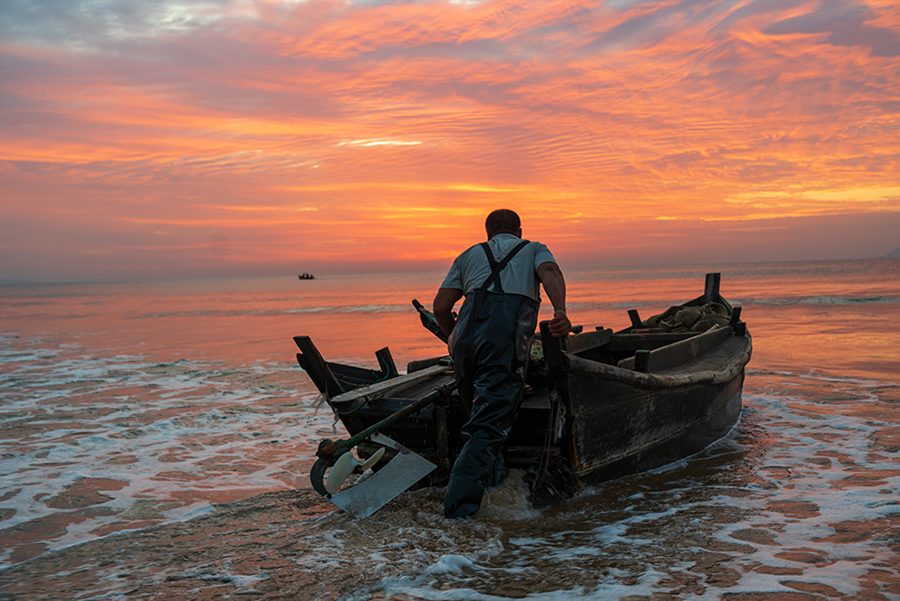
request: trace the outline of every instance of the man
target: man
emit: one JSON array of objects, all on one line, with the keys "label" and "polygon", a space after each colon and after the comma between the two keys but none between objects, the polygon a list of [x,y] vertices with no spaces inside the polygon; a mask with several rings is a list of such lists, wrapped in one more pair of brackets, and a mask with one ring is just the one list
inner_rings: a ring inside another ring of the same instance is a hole
[{"label": "man", "polygon": [[[541,283],[554,308],[550,329],[552,336],[563,337],[572,329],[566,313],[564,276],[546,245],[521,239],[522,231],[518,214],[501,208],[488,216],[485,225],[488,241],[470,248],[456,258],[434,300],[433,309],[437,322],[447,336],[460,396],[471,417],[462,430],[467,440],[452,469],[445,500],[445,518],[461,518],[473,514],[479,509],[486,486],[500,483],[506,473],[501,453],[524,395],[525,376],[531,344],[537,322]],[[466,298],[456,320],[452,312],[454,305],[464,294]]]}]

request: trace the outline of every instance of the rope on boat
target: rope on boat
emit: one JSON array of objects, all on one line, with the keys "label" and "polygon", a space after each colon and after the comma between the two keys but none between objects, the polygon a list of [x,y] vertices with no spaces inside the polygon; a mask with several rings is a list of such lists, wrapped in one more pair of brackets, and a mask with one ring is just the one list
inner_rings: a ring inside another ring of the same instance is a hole
[{"label": "rope on boat", "polygon": [[[384,373],[382,377],[376,379],[375,383],[381,382],[387,380],[389,377],[391,372],[390,367],[385,359],[379,357],[379,363]],[[374,370],[370,370],[373,375],[377,377],[378,372]]]}]

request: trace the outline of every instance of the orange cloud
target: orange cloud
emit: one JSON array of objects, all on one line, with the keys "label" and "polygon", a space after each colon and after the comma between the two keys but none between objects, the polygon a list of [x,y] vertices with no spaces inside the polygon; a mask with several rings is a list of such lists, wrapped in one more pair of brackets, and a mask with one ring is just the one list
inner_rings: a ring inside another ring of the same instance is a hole
[{"label": "orange cloud", "polygon": [[[81,263],[65,264],[70,255],[113,256],[126,274],[162,255],[174,273],[245,267],[280,270],[299,258],[348,271],[368,260],[392,268],[442,268],[457,251],[481,239],[484,214],[502,205],[521,212],[527,235],[545,241],[569,262],[695,260],[697,246],[751,260],[782,251],[791,259],[820,256],[815,227],[830,232],[835,218],[857,224],[831,250],[849,257],[887,253],[900,242],[863,224],[900,221],[899,117],[900,9],[886,0],[856,4],[805,2],[592,2],[527,3],[510,0],[462,3],[235,2],[227,13],[189,2],[161,3],[153,10],[116,12],[117,2],[92,8],[93,26],[80,20],[77,0],[56,15],[9,13],[0,47],[5,76],[0,95],[8,123],[0,132],[0,224],[0,278],[78,270]],[[806,248],[790,238],[805,231]]]}]

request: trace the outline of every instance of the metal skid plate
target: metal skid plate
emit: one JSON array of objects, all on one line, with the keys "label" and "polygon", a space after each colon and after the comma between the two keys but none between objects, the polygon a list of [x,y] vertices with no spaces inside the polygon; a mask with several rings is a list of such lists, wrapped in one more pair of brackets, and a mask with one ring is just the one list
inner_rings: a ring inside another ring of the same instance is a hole
[{"label": "metal skid plate", "polygon": [[397,451],[396,456],[386,465],[369,477],[347,489],[330,495],[329,501],[358,518],[368,517],[437,468],[435,464],[427,460],[384,435],[377,433],[370,437],[371,441]]}]

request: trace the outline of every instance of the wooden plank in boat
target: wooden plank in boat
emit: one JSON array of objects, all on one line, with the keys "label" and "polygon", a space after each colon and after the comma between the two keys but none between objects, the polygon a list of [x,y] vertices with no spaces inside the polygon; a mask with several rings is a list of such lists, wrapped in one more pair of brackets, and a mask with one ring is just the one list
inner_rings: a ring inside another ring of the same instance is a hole
[{"label": "wooden plank in boat", "polygon": [[747,338],[740,336],[732,336],[719,345],[702,354],[692,362],[680,365],[669,372],[663,371],[660,375],[668,373],[677,373],[711,371],[719,369],[730,361],[743,350]]},{"label": "wooden plank in boat", "polygon": [[330,402],[335,405],[353,401],[362,398],[370,398],[384,396],[388,393],[395,393],[408,388],[430,378],[445,374],[452,374],[452,366],[446,365],[435,365],[409,374],[405,374],[333,397]]},{"label": "wooden plank in boat", "polygon": [[[644,358],[646,365],[641,365],[640,371],[647,373],[655,373],[671,369],[694,360],[703,354],[714,348],[732,336],[733,330],[729,325],[723,328],[714,327],[704,333],[650,351]],[[635,356],[619,361],[618,366],[627,369],[635,369]]]},{"label": "wooden plank in boat", "polygon": [[657,348],[697,336],[698,334],[693,332],[677,333],[662,333],[651,332],[647,333],[618,333],[613,335],[606,349],[612,352],[633,352],[640,349],[653,349]]},{"label": "wooden plank in boat", "polygon": [[570,353],[575,354],[601,346],[609,343],[612,338],[612,329],[602,329],[591,332],[587,332],[571,336],[566,340],[566,345],[565,350]]}]

